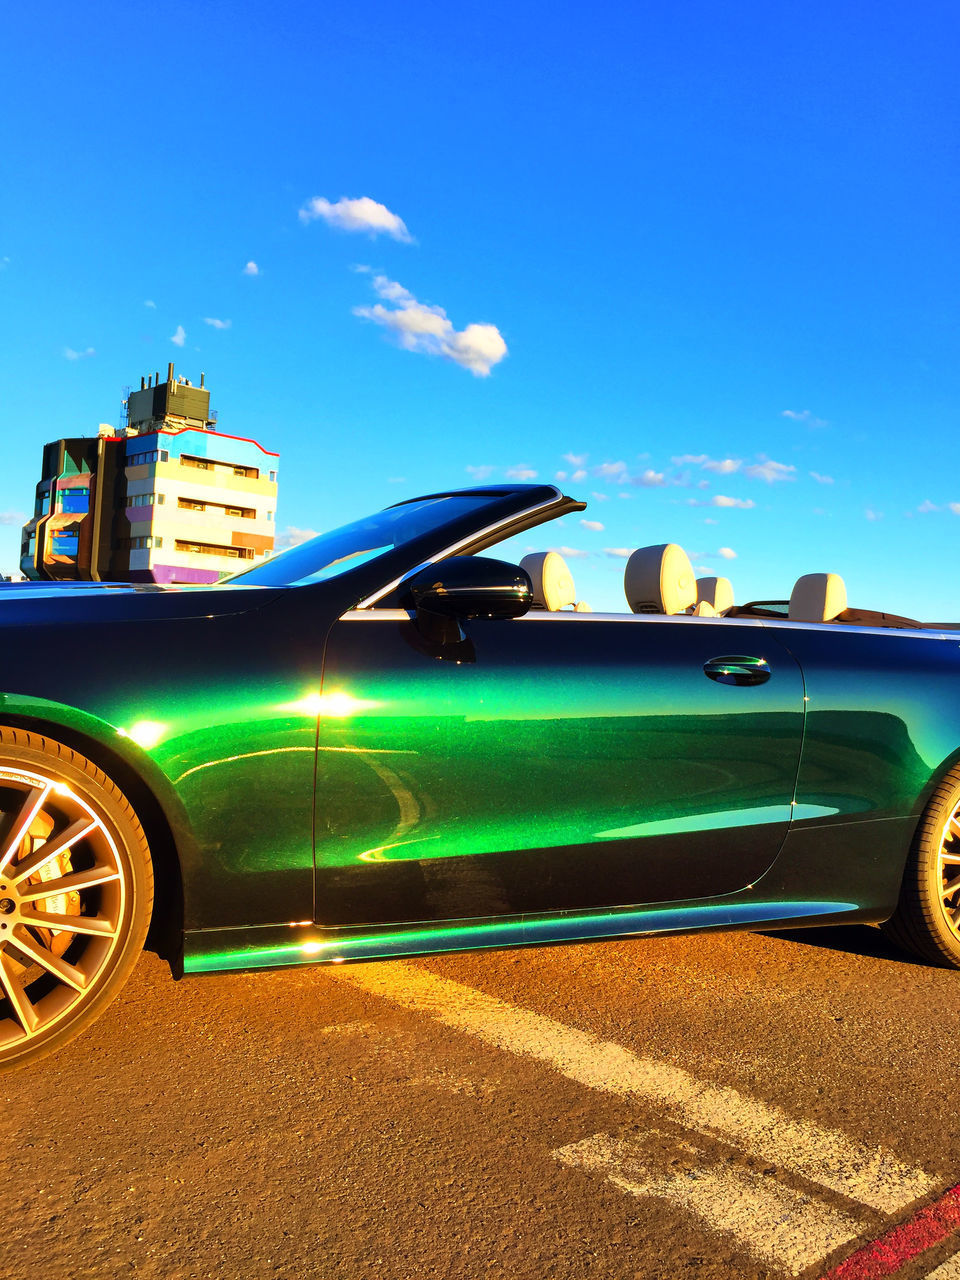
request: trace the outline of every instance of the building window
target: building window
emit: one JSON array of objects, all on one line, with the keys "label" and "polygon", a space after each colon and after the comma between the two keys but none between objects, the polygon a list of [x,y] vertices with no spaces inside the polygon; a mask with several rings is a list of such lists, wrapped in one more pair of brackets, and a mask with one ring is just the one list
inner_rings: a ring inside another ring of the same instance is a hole
[{"label": "building window", "polygon": [[86,513],[89,509],[89,488],[71,488],[57,491],[57,512],[79,514]]},{"label": "building window", "polygon": [[271,470],[269,473],[269,482],[275,483],[277,478],[277,474],[276,470]]},{"label": "building window", "polygon": [[47,491],[37,496],[35,504],[35,516],[39,517],[49,513],[50,505],[50,492]]},{"label": "building window", "polygon": [[135,453],[127,456],[126,465],[130,467],[161,461],[168,461],[168,451],[154,451],[149,452]]},{"label": "building window", "polygon": [[256,479],[260,476],[258,469],[254,467],[249,467],[221,460],[217,460],[188,455],[182,455],[180,459],[181,465],[198,469],[207,470],[224,469],[236,476]]},{"label": "building window", "polygon": [[51,549],[52,554],[59,555],[75,556],[78,552],[79,534],[73,530],[66,531],[56,530],[52,532]]},{"label": "building window", "polygon": [[126,506],[144,506],[159,505],[164,503],[164,494],[144,493],[129,496],[126,501]]},{"label": "building window", "polygon": [[274,511],[267,511],[266,515],[266,519],[272,522],[274,519]]},{"label": "building window", "polygon": [[222,518],[228,517],[233,518],[255,518],[256,514],[255,508],[251,508],[236,506],[229,506],[223,503],[203,501],[181,497],[178,501],[178,507],[185,510],[208,511]]},{"label": "building window", "polygon": [[252,549],[247,548],[204,543],[177,539],[175,543],[176,550],[192,554],[211,555],[239,559],[252,559],[254,554]]},{"label": "building window", "polygon": [[123,541],[123,546],[131,550],[152,549],[162,548],[163,540],[161,536],[140,536],[127,539]]}]

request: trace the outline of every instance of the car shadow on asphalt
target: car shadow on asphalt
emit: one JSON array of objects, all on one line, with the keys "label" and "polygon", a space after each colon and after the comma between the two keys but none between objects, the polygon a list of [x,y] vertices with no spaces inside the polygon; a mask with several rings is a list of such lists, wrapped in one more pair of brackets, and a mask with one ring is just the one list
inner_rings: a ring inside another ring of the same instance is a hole
[{"label": "car shadow on asphalt", "polygon": [[934,967],[922,959],[901,950],[888,940],[878,927],[867,925],[847,925],[788,930],[764,933],[763,936],[862,956],[924,967]]}]

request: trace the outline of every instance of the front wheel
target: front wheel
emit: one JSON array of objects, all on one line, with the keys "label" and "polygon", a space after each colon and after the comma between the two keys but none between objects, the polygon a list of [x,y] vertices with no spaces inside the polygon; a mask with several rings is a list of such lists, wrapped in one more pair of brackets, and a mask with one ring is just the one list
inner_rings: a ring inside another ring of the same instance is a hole
[{"label": "front wheel", "polygon": [[907,865],[899,902],[894,916],[881,928],[895,944],[936,965],[960,969],[960,771],[959,767],[951,771],[938,786],[921,819]]},{"label": "front wheel", "polygon": [[145,939],[153,898],[152,866],[143,830],[132,807],[112,781],[93,763],[62,744],[26,730],[0,727],[0,1070],[21,1066],[61,1047],[91,1023],[116,996],[135,965]]}]

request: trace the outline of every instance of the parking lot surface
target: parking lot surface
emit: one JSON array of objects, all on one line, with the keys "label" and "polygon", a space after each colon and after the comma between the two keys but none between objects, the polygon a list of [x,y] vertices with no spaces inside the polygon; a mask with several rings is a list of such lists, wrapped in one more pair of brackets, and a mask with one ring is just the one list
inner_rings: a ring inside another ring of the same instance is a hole
[{"label": "parking lot surface", "polygon": [[123,996],[87,1035],[36,1067],[0,1078],[7,1178],[1,1276],[198,1278],[322,1277],[326,1280],[462,1280],[504,1276],[524,1280],[825,1277],[960,1280],[960,1005],[960,975],[915,964],[889,947],[876,930],[863,928],[770,935],[707,935],[198,978],[175,983],[157,958],[145,955]]}]

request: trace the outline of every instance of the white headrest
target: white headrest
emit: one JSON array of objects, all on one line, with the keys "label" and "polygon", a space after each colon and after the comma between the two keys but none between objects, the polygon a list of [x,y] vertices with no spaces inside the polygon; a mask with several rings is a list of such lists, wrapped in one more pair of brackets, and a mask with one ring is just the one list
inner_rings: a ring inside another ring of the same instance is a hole
[{"label": "white headrest", "polygon": [[734,605],[734,594],[731,581],[724,576],[717,577],[705,577],[697,579],[697,599],[698,603],[704,602],[710,604],[717,614],[722,614]]},{"label": "white headrest", "polygon": [[801,576],[796,583],[790,597],[788,616],[791,620],[814,622],[830,622],[847,609],[847,594],[843,579],[835,573],[813,573]]},{"label": "white headrest", "polygon": [[627,562],[624,578],[624,590],[629,607],[633,613],[660,613],[673,615],[683,613],[695,605],[697,597],[695,574],[688,556],[678,544],[664,544],[635,550]]},{"label": "white headrest", "polygon": [[707,601],[698,601],[693,611],[693,615],[698,616],[715,617],[719,616],[717,610]]},{"label": "white headrest", "polygon": [[578,613],[588,613],[592,612],[592,609],[586,601],[578,601],[575,605],[574,611]]},{"label": "white headrest", "polygon": [[557,611],[575,603],[575,590],[572,575],[563,557],[552,551],[527,554],[520,562],[520,567],[526,571],[531,579],[535,604],[550,611]]}]

